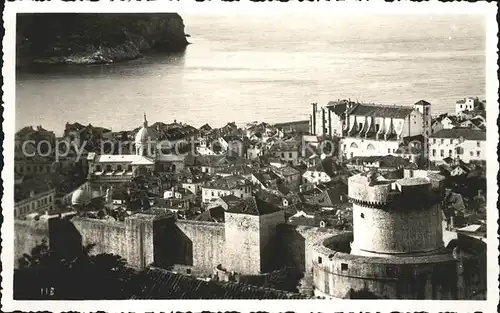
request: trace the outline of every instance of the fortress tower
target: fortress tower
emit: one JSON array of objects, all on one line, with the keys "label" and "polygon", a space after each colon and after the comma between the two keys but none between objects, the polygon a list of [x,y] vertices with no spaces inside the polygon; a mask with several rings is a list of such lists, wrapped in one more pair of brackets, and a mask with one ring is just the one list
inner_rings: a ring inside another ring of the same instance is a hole
[{"label": "fortress tower", "polygon": [[443,243],[443,227],[441,221],[441,204],[444,197],[443,176],[423,170],[404,170],[402,177],[389,179],[377,172],[368,172],[355,175],[349,178],[349,198],[353,205],[353,232],[340,233],[315,243],[312,262],[313,268],[314,293],[318,296],[355,299],[361,297],[375,299],[379,298],[400,299],[466,299],[477,286],[477,266],[473,264],[479,254],[456,242],[459,253],[453,253],[454,248]]},{"label": "fortress tower", "polygon": [[413,255],[413,256],[431,254],[444,248],[442,236],[442,217],[440,207],[443,196],[442,186],[441,182],[443,178],[436,175],[429,177],[407,177],[395,180],[387,180],[377,173],[372,172],[353,176],[349,180],[349,196],[353,205],[354,240],[351,246],[351,254],[357,255],[383,257],[391,257]]}]

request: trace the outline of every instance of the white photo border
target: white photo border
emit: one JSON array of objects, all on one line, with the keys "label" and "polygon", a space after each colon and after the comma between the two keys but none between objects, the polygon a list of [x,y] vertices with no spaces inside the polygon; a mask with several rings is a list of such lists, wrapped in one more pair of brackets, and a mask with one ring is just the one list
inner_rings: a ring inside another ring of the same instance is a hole
[{"label": "white photo border", "polygon": [[[499,168],[497,158],[498,130],[495,118],[499,115],[497,64],[498,25],[496,20],[497,6],[493,3],[480,2],[476,3],[458,2],[444,3],[436,1],[422,2],[387,3],[379,1],[363,2],[304,2],[292,1],[288,3],[274,2],[253,2],[246,0],[235,2],[225,2],[221,0],[198,2],[194,0],[142,2],[133,1],[127,2],[105,0],[98,2],[83,1],[67,2],[53,0],[49,2],[19,1],[6,3],[3,15],[5,34],[3,40],[3,96],[4,166],[2,171],[3,189],[2,206],[3,222],[1,227],[2,241],[2,298],[1,303],[4,311],[86,311],[128,312],[157,311],[227,311],[312,312],[335,311],[357,312],[416,311],[439,312],[449,311],[458,312],[495,312],[499,301],[498,279],[499,275],[498,256],[498,213],[497,206],[498,196],[497,175]],[[234,13],[275,15],[290,12],[300,12],[304,14],[338,14],[361,13],[408,14],[478,14],[484,16],[486,23],[486,98],[488,106],[487,140],[488,144],[487,159],[487,234],[488,240],[487,251],[488,263],[487,301],[385,300],[227,300],[147,300],[83,301],[13,301],[13,290],[14,246],[13,233],[14,219],[13,215],[14,199],[13,183],[14,179],[13,162],[15,119],[15,29],[16,13],[35,13],[37,12],[160,12],[195,13]]]}]

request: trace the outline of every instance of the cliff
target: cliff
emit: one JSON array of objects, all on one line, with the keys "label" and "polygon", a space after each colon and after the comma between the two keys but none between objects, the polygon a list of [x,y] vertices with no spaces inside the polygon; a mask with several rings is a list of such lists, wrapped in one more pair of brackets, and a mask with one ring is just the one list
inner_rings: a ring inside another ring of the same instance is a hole
[{"label": "cliff", "polygon": [[143,52],[151,49],[170,52],[183,51],[188,44],[184,30],[184,24],[182,18],[176,13],[132,14],[121,14],[111,13],[101,14],[65,13],[48,13],[44,14],[18,14],[17,21],[17,38],[16,46],[17,66],[39,63],[52,64],[86,64],[109,63],[139,58]]}]

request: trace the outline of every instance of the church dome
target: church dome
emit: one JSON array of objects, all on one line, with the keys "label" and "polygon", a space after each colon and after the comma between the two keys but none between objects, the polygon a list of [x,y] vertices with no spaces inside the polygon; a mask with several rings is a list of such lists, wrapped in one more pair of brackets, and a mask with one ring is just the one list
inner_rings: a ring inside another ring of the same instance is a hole
[{"label": "church dome", "polygon": [[155,139],[154,132],[153,132],[149,129],[148,124],[146,117],[144,113],[144,118],[143,127],[139,129],[135,137],[135,143],[138,144],[146,144],[150,139],[153,140]]},{"label": "church dome", "polygon": [[77,205],[83,205],[88,201],[89,197],[89,195],[81,188],[73,192],[71,199],[71,204],[72,206]]}]

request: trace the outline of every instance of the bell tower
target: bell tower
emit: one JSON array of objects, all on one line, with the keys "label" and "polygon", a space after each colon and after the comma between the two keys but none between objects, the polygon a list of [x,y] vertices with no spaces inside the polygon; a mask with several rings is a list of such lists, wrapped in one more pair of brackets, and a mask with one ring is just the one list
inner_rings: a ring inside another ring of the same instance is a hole
[{"label": "bell tower", "polygon": [[431,108],[431,104],[424,100],[420,100],[414,104],[414,109],[418,110],[422,115],[422,134],[424,139],[422,147],[423,147],[423,156],[425,160],[425,164],[428,164],[429,160],[429,137],[432,132],[431,122],[432,124]]}]

